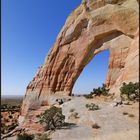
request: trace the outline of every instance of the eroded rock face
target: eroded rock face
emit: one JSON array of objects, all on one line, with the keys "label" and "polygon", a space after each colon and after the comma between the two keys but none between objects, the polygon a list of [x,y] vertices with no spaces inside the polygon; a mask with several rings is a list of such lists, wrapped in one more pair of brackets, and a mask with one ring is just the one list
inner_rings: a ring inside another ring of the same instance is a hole
[{"label": "eroded rock face", "polygon": [[108,70],[106,81],[107,86],[114,92],[124,81],[138,81],[138,34],[136,34],[138,31],[138,27],[139,23],[138,18],[138,4],[137,0],[85,0],[70,14],[66,21],[55,42],[53,47],[46,58],[44,64],[40,68],[33,79],[27,87],[25,98],[23,102],[21,114],[22,116],[26,115],[28,110],[38,108],[41,106],[42,102],[47,102],[49,105],[49,97],[53,95],[70,95],[75,82],[84,68],[94,57],[98,53],[107,49],[110,51],[110,54]]}]

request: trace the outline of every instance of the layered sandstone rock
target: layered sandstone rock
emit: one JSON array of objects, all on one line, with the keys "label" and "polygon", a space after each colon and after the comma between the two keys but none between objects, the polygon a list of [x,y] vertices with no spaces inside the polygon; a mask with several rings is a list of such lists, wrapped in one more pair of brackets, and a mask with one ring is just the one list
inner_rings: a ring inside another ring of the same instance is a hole
[{"label": "layered sandstone rock", "polygon": [[107,86],[114,92],[122,83],[124,81],[138,81],[138,33],[137,35],[139,22],[138,19],[138,4],[137,0],[85,0],[70,14],[66,21],[55,42],[53,48],[49,52],[48,56],[46,57],[45,62],[39,69],[32,81],[31,81],[27,87],[25,98],[23,102],[22,108],[21,115],[26,115],[29,109],[35,109],[40,107],[43,101],[49,103],[49,97],[52,95],[70,95],[75,82],[84,68],[94,57],[98,53],[107,49],[110,51],[110,54],[108,70],[106,82]]}]

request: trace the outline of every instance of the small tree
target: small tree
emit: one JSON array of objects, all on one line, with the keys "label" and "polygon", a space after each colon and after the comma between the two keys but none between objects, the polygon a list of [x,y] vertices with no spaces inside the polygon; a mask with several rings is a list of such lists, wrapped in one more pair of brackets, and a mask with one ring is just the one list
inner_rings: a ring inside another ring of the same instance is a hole
[{"label": "small tree", "polygon": [[106,86],[106,84],[102,84],[101,91],[102,91],[102,95],[107,96],[109,91],[109,90]]},{"label": "small tree", "polygon": [[104,95],[102,96],[107,96],[109,92],[109,90],[104,83],[103,85],[102,83],[102,87],[94,88],[93,89],[93,90],[90,94],[86,95],[83,96],[88,99],[92,99],[94,95],[95,96],[99,96]]},{"label": "small tree", "polygon": [[102,84],[102,87],[94,88],[92,94],[92,95],[99,96],[103,95],[106,96],[108,95],[109,89],[108,90],[105,84]]},{"label": "small tree", "polygon": [[26,133],[21,134],[17,135],[17,140],[33,140],[34,136],[35,135],[30,135]]},{"label": "small tree", "polygon": [[38,116],[40,120],[41,125],[42,124],[46,124],[45,125],[46,130],[51,130],[57,128],[58,128],[64,125],[65,116],[62,114],[62,110],[63,109],[53,106],[51,108],[45,111],[45,112]]},{"label": "small tree", "polygon": [[127,84],[126,85],[125,81],[120,89],[121,94],[121,98],[124,99],[124,94],[126,96],[128,100],[139,100],[139,83],[134,83],[130,82]]}]

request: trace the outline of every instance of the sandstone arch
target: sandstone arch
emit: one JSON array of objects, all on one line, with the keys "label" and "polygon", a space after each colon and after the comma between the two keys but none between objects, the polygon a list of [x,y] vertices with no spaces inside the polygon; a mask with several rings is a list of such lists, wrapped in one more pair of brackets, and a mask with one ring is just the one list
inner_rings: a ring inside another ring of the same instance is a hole
[{"label": "sandstone arch", "polygon": [[[42,102],[48,100],[48,96],[53,94],[57,95],[60,94],[66,95],[70,95],[74,84],[76,80],[84,68],[96,54],[106,49],[109,49],[110,53],[109,65],[106,82],[107,86],[113,91],[113,90],[118,88],[122,82],[126,80],[124,77],[124,72],[128,69],[129,65],[126,61],[131,54],[130,50],[134,47],[137,52],[138,50],[138,41],[136,33],[138,30],[138,4],[136,0],[124,0],[120,2],[119,0],[113,1],[108,1],[100,0],[96,2],[90,1],[87,6],[88,10],[85,8],[85,4],[81,4],[77,9],[73,11],[71,15],[67,19],[65,24],[60,32],[52,49],[49,53],[44,63],[39,70],[36,75],[27,87],[26,95],[23,102],[21,115],[25,115],[30,107],[36,106],[35,108],[41,105]],[[126,81],[138,81],[138,66],[136,58],[132,63],[135,63],[135,72]],[[130,7],[130,4],[133,4],[133,7]],[[135,46],[130,44],[135,44]],[[124,68],[127,66],[127,69]],[[138,58],[138,54],[136,57]]]},{"label": "sandstone arch", "polygon": [[102,85],[104,82],[105,84],[107,73],[109,61],[110,53],[111,52],[107,49],[100,52],[97,52],[97,53],[91,60],[84,68],[83,70],[75,82],[73,88],[72,87],[72,92],[71,96],[78,96],[88,94],[94,89],[92,88],[95,88]]}]

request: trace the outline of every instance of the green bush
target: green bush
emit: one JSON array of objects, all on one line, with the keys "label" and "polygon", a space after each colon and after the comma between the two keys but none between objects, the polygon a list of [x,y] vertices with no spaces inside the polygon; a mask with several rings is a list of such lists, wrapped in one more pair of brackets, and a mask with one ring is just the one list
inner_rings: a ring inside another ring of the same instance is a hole
[{"label": "green bush", "polygon": [[99,107],[99,106],[93,103],[89,104],[86,104],[86,108],[88,108],[88,110],[92,110],[92,111],[101,109]]},{"label": "green bush", "polygon": [[62,113],[62,109],[54,106],[51,107],[51,108],[45,111],[45,112],[38,116],[39,118],[39,122],[42,124],[44,124],[46,130],[51,130],[62,127],[64,124],[65,117]]},{"label": "green bush", "polygon": [[44,133],[40,135],[35,135],[35,136],[34,140],[50,140],[50,138],[48,138],[49,134],[45,133]]},{"label": "green bush", "polygon": [[107,96],[108,95],[109,89],[108,90],[105,84],[102,84],[102,87],[94,88],[92,92],[90,94],[86,95],[83,96],[88,99],[94,98],[92,97],[94,96],[102,96],[100,95]]},{"label": "green bush", "polygon": [[88,99],[92,99],[93,97],[91,92],[90,94],[86,95],[83,96]]},{"label": "green bush", "polygon": [[24,133],[25,134],[21,134],[17,135],[17,139],[15,140],[33,140],[34,137],[35,136],[31,135]]},{"label": "green bush", "polygon": [[135,101],[133,100],[139,101],[139,83],[134,83],[130,82],[127,84],[124,82],[121,88],[120,87],[121,97],[123,100],[128,100]]},{"label": "green bush", "polygon": [[107,96],[109,91],[109,88],[108,90],[105,84],[102,84],[102,87],[94,88],[92,94],[96,96],[101,96],[102,95]]}]

